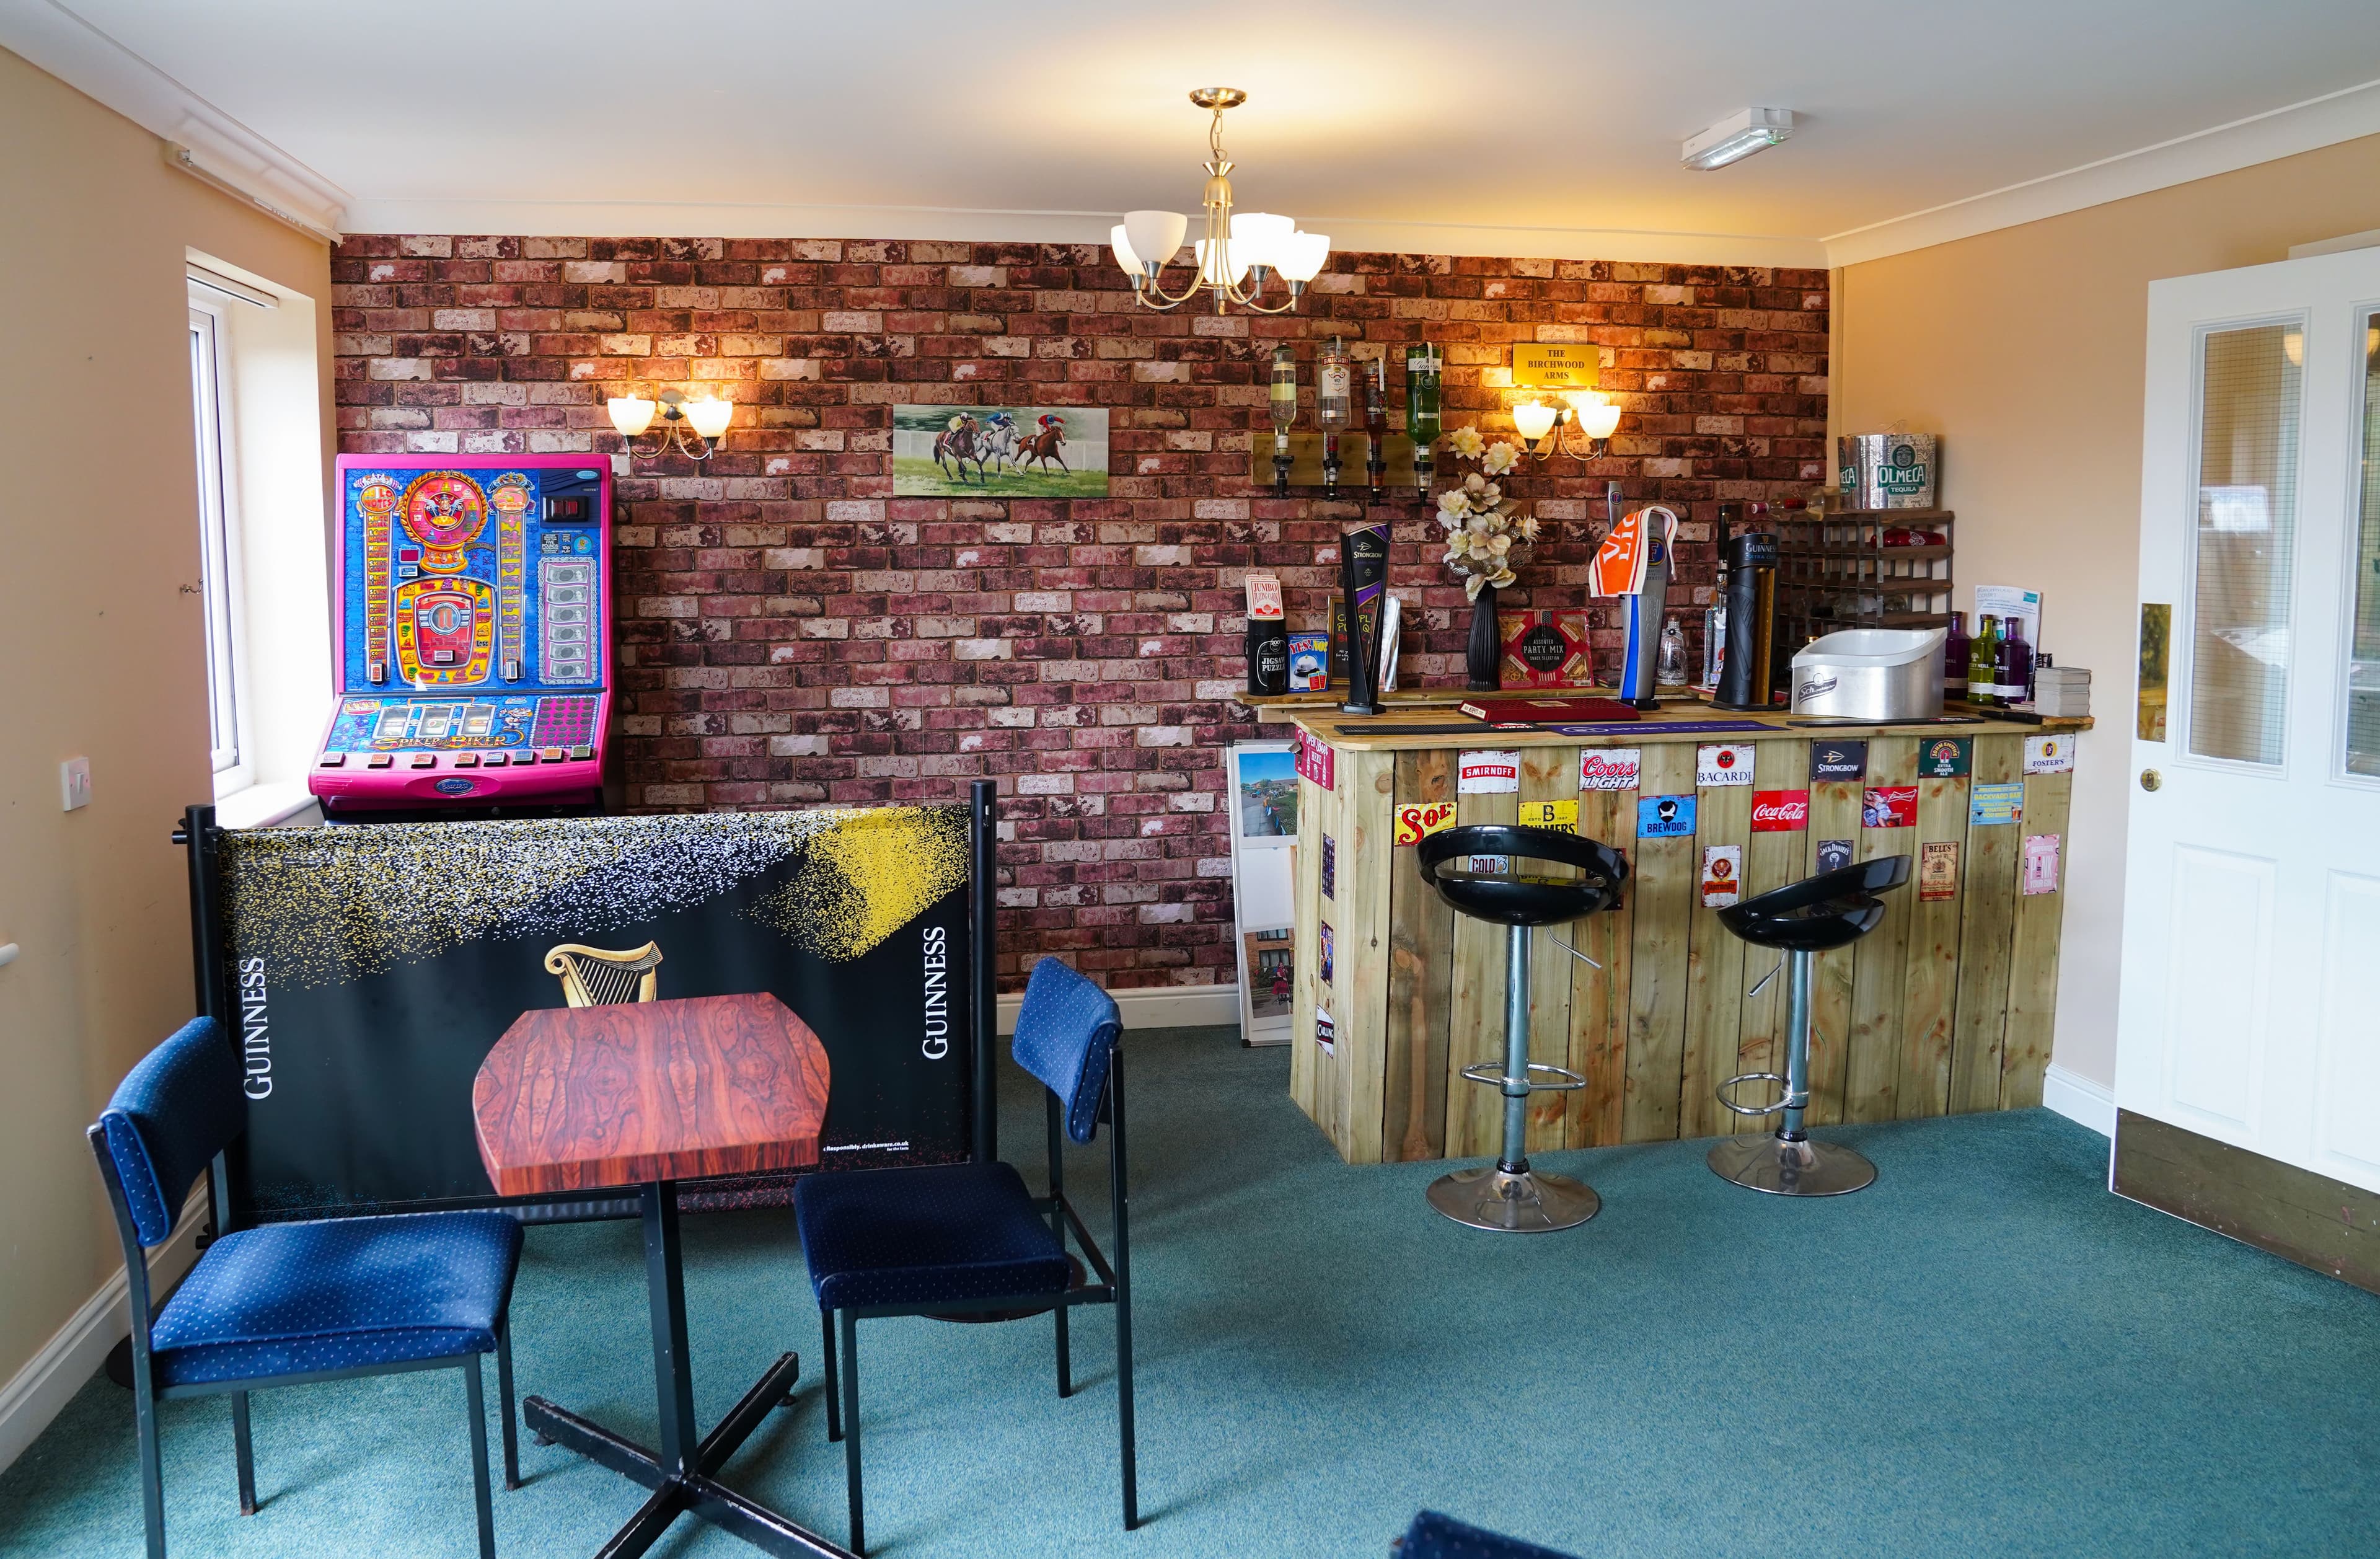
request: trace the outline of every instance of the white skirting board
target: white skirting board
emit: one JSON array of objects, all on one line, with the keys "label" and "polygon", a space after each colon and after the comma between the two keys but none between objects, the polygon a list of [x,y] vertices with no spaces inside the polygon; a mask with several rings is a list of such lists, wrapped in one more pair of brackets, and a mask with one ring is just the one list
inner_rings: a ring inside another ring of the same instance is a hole
[{"label": "white skirting board", "polygon": [[[0,1392],[0,1470],[13,1464],[103,1365],[109,1352],[128,1334],[128,1280],[119,1267]],[[203,1181],[189,1198],[169,1241],[149,1253],[152,1295],[178,1281],[196,1259],[195,1237],[205,1218],[207,1199]],[[128,1395],[123,1411],[132,1411]]]},{"label": "white skirting board", "polygon": [[2046,1068],[2043,1104],[2052,1111],[2085,1126],[2103,1136],[2112,1139],[2116,1122],[2116,1108],[2111,1088],[2076,1074],[2053,1063]]},{"label": "white skirting board", "polygon": [[[1118,990],[1112,993],[1126,1029],[1238,1024],[1239,1018],[1238,992],[1233,985],[1165,986]],[[1023,993],[1002,993],[998,999],[998,1032],[1013,1034]]]}]

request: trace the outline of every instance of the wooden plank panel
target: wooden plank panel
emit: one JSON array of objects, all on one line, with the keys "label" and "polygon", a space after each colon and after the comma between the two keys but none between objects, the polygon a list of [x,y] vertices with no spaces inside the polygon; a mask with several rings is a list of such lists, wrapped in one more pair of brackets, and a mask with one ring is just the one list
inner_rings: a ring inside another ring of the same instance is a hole
[{"label": "wooden plank panel", "polygon": [[2117,1193],[2373,1292],[2380,1293],[2380,1194],[2204,1137],[2129,1111],[2119,1111],[2113,1150],[2112,1186]]},{"label": "wooden plank panel", "polygon": [[[1968,837],[1956,1014],[1954,1017],[1949,1105],[1950,1113],[1971,1113],[1999,1108],[2022,822],[1971,827]],[[1976,785],[2022,778],[2022,737],[1993,734],[1976,739],[1973,770]]]},{"label": "wooden plank panel", "polygon": [[[1781,970],[1754,995],[1753,991],[1778,967],[1779,956],[1774,950],[1747,945],[1742,950],[1742,988],[1737,1054],[1731,1073],[1785,1072],[1787,1005],[1783,999],[1784,979]],[[1748,898],[1794,882],[1806,875],[1807,833],[1792,831],[1750,832],[1745,855],[1744,893]],[[1755,748],[1755,787],[1760,791],[1805,789],[1809,785],[1810,745],[1807,741],[1763,739]],[[1720,1131],[1769,1132],[1777,1127],[1777,1116],[1738,1116],[1722,1111]],[[1768,1097],[1766,1090],[1739,1090],[1755,1101]]]},{"label": "wooden plank panel", "polygon": [[1293,1020],[1290,1064],[1290,1093],[1296,1107],[1320,1126],[1314,1101],[1319,1054],[1315,1043],[1316,982],[1311,930],[1318,923],[1318,864],[1322,826],[1320,819],[1324,792],[1302,774],[1297,781],[1297,843],[1292,846],[1295,934],[1293,944]]},{"label": "wooden plank panel", "polygon": [[[1852,1022],[1845,1069],[1843,1120],[1855,1123],[1894,1119],[1902,1044],[1901,1023],[1906,974],[1906,956],[1914,903],[1914,885],[1885,894],[1886,914],[1879,926],[1856,944]],[[1866,787],[1908,786],[1916,785],[1917,737],[1873,737],[1869,739]],[[1914,827],[1860,829],[1858,859],[1914,853]]]},{"label": "wooden plank panel", "polygon": [[[1316,921],[1318,928],[1315,943],[1298,949],[1301,959],[1316,981],[1316,1004],[1331,1015],[1334,1027],[1343,1009],[1338,975],[1337,935],[1339,914],[1335,869],[1331,895],[1319,894],[1319,875],[1326,852],[1334,858],[1340,829],[1341,797],[1345,784],[1347,753],[1341,750],[1334,761],[1334,786],[1318,793],[1316,861],[1318,887]],[[1334,1131],[1337,1124],[1338,1071],[1335,1055],[1321,1050],[1311,1029],[1303,1039],[1315,1048],[1312,1116],[1344,1157],[1345,1150]],[[1331,927],[1333,945],[1333,978],[1326,982],[1319,978],[1319,926]]]},{"label": "wooden plank panel", "polygon": [[1909,900],[1911,922],[1903,999],[1903,1036],[1897,1112],[1901,1118],[1941,1115],[1948,1108],[1953,1012],[1955,1006],[1961,914],[1966,890],[1966,846],[1970,778],[1920,778],[1916,836],[1919,863],[1928,842],[1954,843],[1961,854],[1959,893],[1953,899],[1927,902],[1919,897],[1920,884],[1914,881],[1900,893]]},{"label": "wooden plank panel", "polygon": [[[1394,848],[1390,875],[1390,917],[1389,1043],[1384,1087],[1384,1157],[1393,1162],[1436,1159],[1444,1153],[1449,995],[1452,979],[1453,912],[1421,879],[1412,847]],[[1394,801],[1399,805],[1452,799],[1454,784],[1451,753],[1443,749],[1396,754]]]},{"label": "wooden plank panel", "polygon": [[[1578,962],[1567,950],[1577,925],[1573,922],[1544,927],[1533,933],[1529,1057],[1535,1063],[1567,1066],[1573,968]],[[1536,748],[1522,749],[1521,801],[1576,801],[1578,758],[1576,748]],[[1552,1090],[1530,1095],[1525,1147],[1532,1152],[1565,1147],[1566,1092]],[[1575,869],[1543,861],[1528,869],[1550,876],[1576,877]]]},{"label": "wooden plank panel", "polygon": [[[1857,948],[1855,944],[1817,955],[1814,961],[1812,1003],[1811,1079],[1812,1102],[1805,1118],[1811,1125],[1833,1125],[1842,1120]],[[1810,827],[1804,841],[1803,872],[1816,873],[1818,842],[1825,839],[1859,839],[1863,780],[1811,783]]]},{"label": "wooden plank panel", "polygon": [[[1571,1042],[1567,1066],[1588,1078],[1587,1086],[1566,1096],[1566,1139],[1571,1148],[1612,1145],[1621,1141],[1629,1022],[1628,997],[1636,883],[1624,883],[1616,907],[1572,924],[1573,945],[1601,968],[1565,957],[1572,969]],[[1588,791],[1580,793],[1580,833],[1619,850],[1633,869],[1635,851],[1633,834],[1638,789]]]},{"label": "wooden plank panel", "polygon": [[[1688,935],[1697,895],[1694,839],[1689,836],[1634,840],[1635,903],[1633,920],[1625,1100],[1622,1114],[1623,1141],[1674,1139],[1679,1135]],[[1643,749],[1641,798],[1694,793],[1694,750],[1691,743],[1647,744]]]},{"label": "wooden plank panel", "polygon": [[[1504,1049],[1508,928],[1458,914],[1454,918],[1454,949],[1448,1056],[1446,1157],[1492,1156],[1500,1150],[1502,1096],[1493,1086],[1464,1080],[1459,1075],[1463,1067],[1485,1061],[1502,1062]],[[1519,800],[1515,793],[1458,795],[1457,825],[1515,822]]]},{"label": "wooden plank panel", "polygon": [[1732,1133],[1737,1118],[1718,1103],[1717,1086],[1736,1071],[1744,983],[1745,944],[1723,926],[1715,908],[1704,907],[1699,885],[1703,852],[1711,846],[1747,846],[1754,787],[1733,786],[1705,788],[1698,791],[1697,827],[1691,863],[1696,878],[1695,891],[1690,895],[1685,971],[1686,1009],[1682,1052],[1679,1136],[1704,1137]]},{"label": "wooden plank panel", "polygon": [[1339,1026],[1339,1138],[1348,1163],[1377,1163],[1383,1160],[1384,1087],[1388,1041],[1390,876],[1392,862],[1394,754],[1372,749],[1343,754],[1350,767],[1342,783],[1342,824],[1336,884],[1341,896],[1339,954],[1345,1010]]},{"label": "wooden plank panel", "polygon": [[2064,895],[2065,844],[2070,822],[2072,773],[2028,776],[2021,835],[2050,834],[2059,837],[2061,847],[2057,888],[2045,895],[2022,894],[2022,860],[2021,848],[2018,870],[2020,882],[2011,958],[2009,1016],[1999,1104],[2004,1109],[2034,1107],[2042,1102],[2044,1078],[2053,1046]]}]

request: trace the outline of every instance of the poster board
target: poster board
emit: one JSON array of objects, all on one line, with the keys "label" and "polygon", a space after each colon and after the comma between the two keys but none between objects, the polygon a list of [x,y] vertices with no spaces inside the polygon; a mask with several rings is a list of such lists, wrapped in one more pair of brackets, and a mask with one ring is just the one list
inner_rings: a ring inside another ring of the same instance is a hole
[{"label": "poster board", "polygon": [[[820,1148],[823,1169],[962,1162],[970,1155],[976,954],[968,905],[976,832],[968,806],[941,806],[214,831],[201,858],[220,973],[221,1014],[241,1054],[249,1127],[225,1156],[233,1224],[485,1205],[499,1200],[480,1161],[471,1110],[472,1082],[488,1052],[523,1010],[566,1005],[554,949],[568,944],[624,952],[655,946],[658,999],[768,991],[814,1029],[827,1051],[832,1084]],[[685,1183],[685,1206],[772,1205],[789,1200],[794,1171]],[[532,1215],[580,1215],[556,1205]]]},{"label": "poster board", "polygon": [[1226,749],[1240,1020],[1244,1044],[1285,1044],[1291,1041],[1295,966],[1293,864],[1298,822],[1295,742],[1266,741],[1238,744]]}]

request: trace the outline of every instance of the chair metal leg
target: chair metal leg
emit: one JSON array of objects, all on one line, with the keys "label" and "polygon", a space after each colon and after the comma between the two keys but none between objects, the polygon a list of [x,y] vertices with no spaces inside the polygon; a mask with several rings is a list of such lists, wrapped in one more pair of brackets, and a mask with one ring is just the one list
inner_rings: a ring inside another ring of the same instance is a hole
[{"label": "chair metal leg", "polygon": [[482,1371],[480,1358],[475,1353],[461,1370],[465,1378],[473,1465],[475,1503],[480,1559],[495,1559],[495,1540],[490,1481],[490,1461],[484,1411]]},{"label": "chair metal leg", "polygon": [[831,1443],[843,1439],[836,1342],[836,1318],[832,1311],[823,1309],[820,1312],[823,1344],[824,1382],[828,1420],[828,1436]]},{"label": "chair metal leg", "polygon": [[244,1516],[255,1514],[257,1507],[249,1394],[245,1392],[231,1393],[231,1401],[237,1475],[240,1514]]},{"label": "chair metal leg", "polygon": [[1070,1396],[1072,1392],[1069,1328],[1069,1312],[1072,1307],[1062,1302],[1054,1307],[1055,1344],[1058,1392],[1062,1399]]},{"label": "chair metal leg", "polygon": [[1782,1114],[1779,1130],[1767,1137],[1741,1136],[1724,1139],[1707,1152],[1706,1161],[1716,1174],[1736,1185],[1771,1194],[1809,1197],[1836,1196],[1863,1189],[1876,1178],[1876,1169],[1867,1159],[1849,1148],[1810,1140],[1804,1128],[1804,1114],[1809,1102],[1808,1062],[1812,1022],[1813,953],[1794,950],[1786,955],[1787,1069],[1781,1079],[1784,1092],[1777,1104],[1757,1109],[1736,1105],[1729,1095],[1732,1086],[1765,1074],[1747,1074],[1720,1085],[1719,1101],[1741,1114]]},{"label": "chair metal leg", "polygon": [[[135,1386],[136,1431],[141,1475],[147,1559],[165,1559],[166,1551],[162,1487],[162,1470],[155,1405],[152,1392],[144,1382]],[[147,1360],[136,1354],[136,1367]]]},{"label": "chair metal leg", "polygon": [[860,1425],[859,1421],[856,1319],[851,1309],[838,1311],[842,1358],[841,1380],[844,1441],[845,1447],[849,1522],[849,1546],[855,1553],[865,1555]]},{"label": "chair metal leg", "polygon": [[505,1489],[509,1492],[517,1491],[522,1485],[519,1470],[512,1352],[508,1315],[500,1322],[497,1332],[497,1358],[502,1427],[505,1471]]},{"label": "chair metal leg", "polygon": [[1119,1293],[1116,1307],[1119,1431],[1120,1438],[1123,1524],[1127,1531],[1136,1529],[1138,1522],[1136,1490],[1136,1451],[1130,1303],[1128,1289]]}]

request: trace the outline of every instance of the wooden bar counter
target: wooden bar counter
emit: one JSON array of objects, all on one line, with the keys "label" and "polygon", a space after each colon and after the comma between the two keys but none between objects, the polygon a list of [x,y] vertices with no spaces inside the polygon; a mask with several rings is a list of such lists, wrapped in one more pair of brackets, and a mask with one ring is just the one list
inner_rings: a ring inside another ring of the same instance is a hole
[{"label": "wooden bar counter", "polygon": [[[1452,801],[1457,824],[1516,822],[1524,802],[1576,801],[1579,832],[1621,849],[1632,870],[1618,909],[1541,931],[1533,963],[1531,1058],[1582,1073],[1586,1087],[1532,1095],[1530,1151],[1774,1129],[1774,1118],[1732,1117],[1713,1094],[1730,1075],[1783,1069],[1782,977],[1755,993],[1775,958],[1728,933],[1700,891],[1705,847],[1742,846],[1741,892],[1745,898],[1815,872],[1820,840],[1850,840],[1858,859],[1905,853],[1918,859],[1878,928],[1856,944],[1818,956],[1814,1000],[1811,1124],[1879,1121],[2039,1105],[2051,1048],[2073,747],[2087,719],[1813,727],[1779,714],[1739,715],[1682,700],[1648,713],[1623,736],[1465,725],[1452,709],[1401,708],[1364,720],[1306,706],[1291,713],[1302,741],[1295,882],[1297,966],[1291,1092],[1349,1163],[1481,1157],[1497,1151],[1502,1102],[1496,1090],[1462,1080],[1463,1066],[1502,1055],[1506,932],[1456,914],[1422,883],[1412,846],[1395,843],[1401,805]],[[1641,760],[1636,789],[1580,789],[1581,753],[1634,749]],[[1639,798],[1694,796],[1693,834],[1638,838]],[[1516,752],[1517,790],[1459,792],[1463,753]],[[1755,793],[1808,790],[1805,829],[1754,831]],[[1754,784],[1697,786],[1697,749],[1711,744],[1748,752]],[[1913,823],[1862,826],[1866,787],[1915,787]],[[1813,779],[1812,746],[1864,742],[1864,777]],[[1970,821],[1975,786],[2022,786],[2022,814],[2014,822]],[[1957,846],[1955,885],[1921,896],[1919,866],[1926,844]],[[1945,739],[1970,741],[1966,773],[1921,778],[1921,757]],[[2057,871],[2022,882],[2030,836],[2058,839]],[[1756,721],[1758,728],[1697,733],[1691,722]],[[2028,775],[2028,737],[2057,738],[2037,762]]]}]

